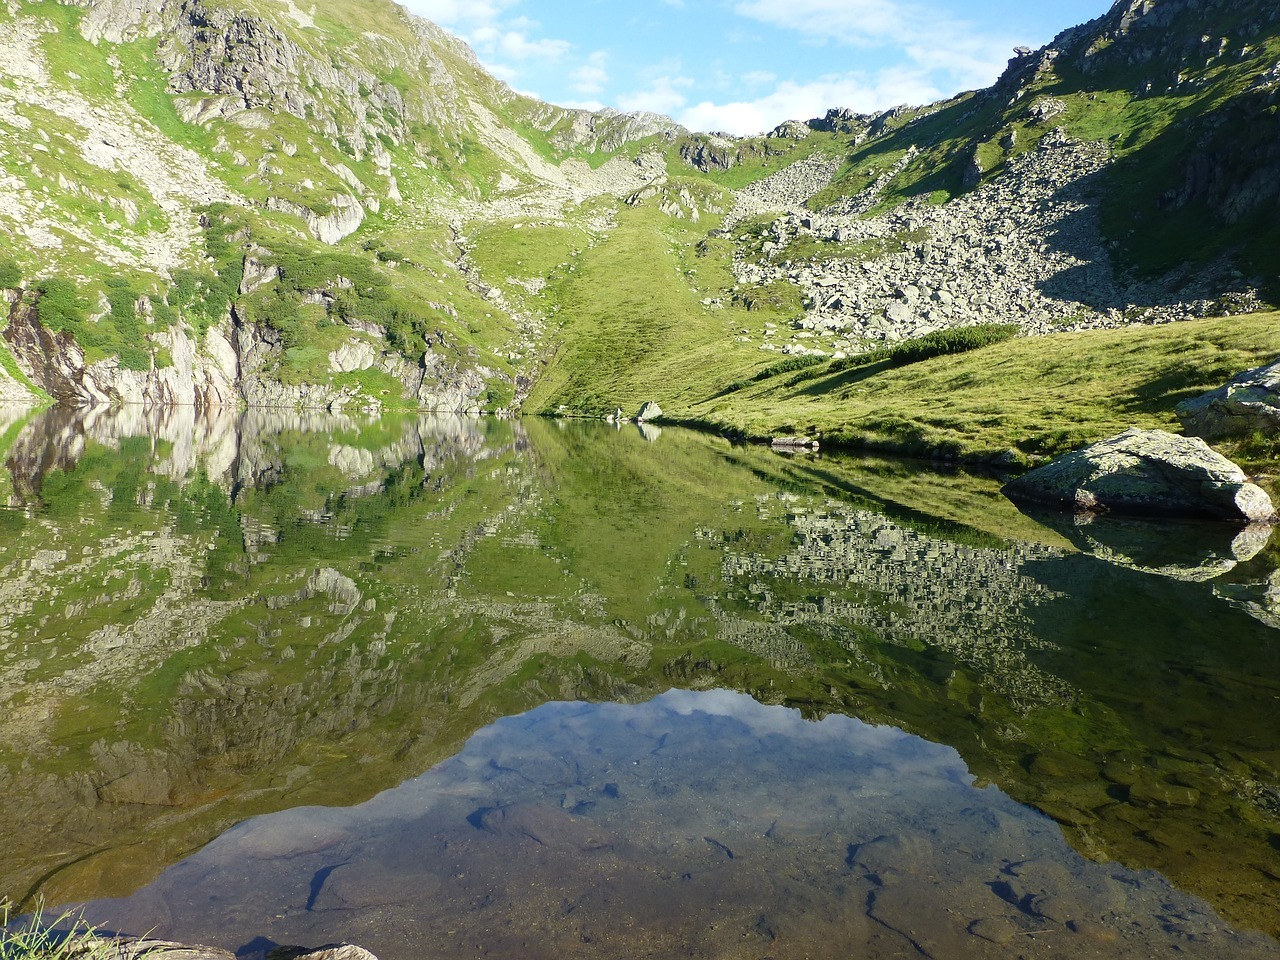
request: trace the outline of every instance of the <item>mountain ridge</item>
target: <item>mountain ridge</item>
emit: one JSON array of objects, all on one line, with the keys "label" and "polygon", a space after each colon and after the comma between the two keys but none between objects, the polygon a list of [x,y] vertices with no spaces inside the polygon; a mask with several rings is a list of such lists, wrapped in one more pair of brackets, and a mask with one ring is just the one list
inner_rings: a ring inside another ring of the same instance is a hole
[{"label": "mountain ridge", "polygon": [[467,45],[389,2],[315,3],[305,10],[290,0],[13,0],[0,13],[0,47],[16,65],[0,85],[0,122],[11,135],[0,153],[9,241],[0,246],[0,279],[10,305],[3,395],[30,394],[24,380],[60,400],[552,412],[598,415],[654,397],[676,418],[714,420],[711,399],[785,355],[835,362],[940,329],[1007,321],[1034,335],[1256,309],[1276,283],[1280,232],[1271,225],[1280,161],[1272,145],[1280,60],[1280,14],[1257,1],[1119,0],[1105,16],[1065,31],[1039,51],[1019,50],[996,85],[937,103],[862,115],[842,108],[747,139],[694,133],[656,115],[575,111],[529,100],[486,73]]}]

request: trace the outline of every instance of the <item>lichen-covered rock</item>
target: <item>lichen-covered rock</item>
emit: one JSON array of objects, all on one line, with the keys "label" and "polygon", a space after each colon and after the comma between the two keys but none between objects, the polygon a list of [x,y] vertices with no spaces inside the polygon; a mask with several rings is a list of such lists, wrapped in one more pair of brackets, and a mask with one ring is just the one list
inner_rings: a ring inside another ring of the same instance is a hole
[{"label": "lichen-covered rock", "polygon": [[1185,431],[1190,435],[1210,439],[1249,435],[1255,432],[1270,434],[1280,433],[1280,360],[1245,372],[1218,389],[1178,404],[1176,411]]},{"label": "lichen-covered rock", "polygon": [[1162,431],[1133,429],[1062,457],[1005,485],[1004,492],[1012,499],[1049,504],[1082,512],[1115,512],[1155,515],[1210,518],[1244,522],[1275,520],[1275,511],[1268,494],[1252,483],[1238,466],[1213,450],[1200,438],[1178,436]]}]

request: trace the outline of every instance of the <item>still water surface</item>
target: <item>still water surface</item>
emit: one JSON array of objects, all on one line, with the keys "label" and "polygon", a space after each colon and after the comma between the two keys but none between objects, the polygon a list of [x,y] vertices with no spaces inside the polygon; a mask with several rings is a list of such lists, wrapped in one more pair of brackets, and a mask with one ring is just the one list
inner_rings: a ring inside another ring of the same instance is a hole
[{"label": "still water surface", "polygon": [[999,497],[997,483],[878,461],[785,458],[683,431],[442,419],[385,420],[130,410],[9,416],[0,515],[0,796],[7,832],[0,896],[83,902],[104,926],[215,943],[250,955],[271,943],[356,939],[390,959],[422,955],[975,956],[1277,956],[1280,927],[1280,578],[1267,531],[1026,518]]}]

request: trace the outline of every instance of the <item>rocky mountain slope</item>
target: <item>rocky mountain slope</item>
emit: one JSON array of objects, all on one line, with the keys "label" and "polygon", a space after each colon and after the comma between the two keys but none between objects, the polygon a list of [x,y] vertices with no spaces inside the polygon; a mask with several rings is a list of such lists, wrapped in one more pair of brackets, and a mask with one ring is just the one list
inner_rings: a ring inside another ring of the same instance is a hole
[{"label": "rocky mountain slope", "polygon": [[1120,0],[1105,17],[1065,32],[1042,51],[1019,50],[996,86],[939,104],[864,116],[843,109],[751,139],[691,134],[663,117],[564,110],[521,97],[487,74],[464,44],[386,0],[321,0],[304,9],[290,0],[12,0],[0,9],[0,181],[0,282],[9,303],[0,396],[180,404],[606,412],[653,396],[675,417],[778,362],[778,353],[828,363],[957,327],[1002,322],[1029,336],[1252,310],[1275,293],[1279,218],[1280,12],[1261,0]]}]

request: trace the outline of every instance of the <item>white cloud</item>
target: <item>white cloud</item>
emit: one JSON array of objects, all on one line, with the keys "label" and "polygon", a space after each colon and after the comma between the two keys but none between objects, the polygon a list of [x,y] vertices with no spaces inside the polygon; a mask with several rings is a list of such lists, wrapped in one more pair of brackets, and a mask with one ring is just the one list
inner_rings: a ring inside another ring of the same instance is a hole
[{"label": "white cloud", "polygon": [[787,0],[786,4],[771,0],[738,0],[732,9],[739,15],[768,25],[800,33],[814,43],[835,42],[860,48],[897,47],[920,69],[947,73],[947,88],[983,86],[993,81],[1006,62],[996,51],[1011,50],[1014,42],[1009,38],[978,35],[970,24],[949,18],[926,5],[905,0]]},{"label": "white cloud", "polygon": [[571,44],[564,40],[552,39],[531,39],[522,31],[510,30],[502,33],[496,44],[496,49],[506,56],[519,60],[535,58],[549,60],[558,60],[571,49]]},{"label": "white cloud", "polygon": [[557,105],[568,109],[583,110],[591,112],[599,112],[606,109],[607,105],[597,100],[568,100],[557,104]]},{"label": "white cloud", "polygon": [[755,87],[764,86],[776,82],[778,78],[776,74],[770,71],[762,70],[755,70],[744,73],[741,79],[745,85]]},{"label": "white cloud", "polygon": [[607,69],[608,55],[606,51],[596,51],[591,54],[583,65],[570,72],[571,87],[575,92],[586,95],[599,94],[604,92],[609,76]]},{"label": "white cloud", "polygon": [[498,19],[502,11],[520,1],[518,0],[407,0],[406,7],[413,13],[444,26],[452,26],[464,24],[481,24],[492,23]]},{"label": "white cloud", "polygon": [[406,6],[411,12],[440,24],[470,44],[488,71],[514,88],[528,82],[526,67],[531,62],[553,63],[562,59],[572,50],[572,44],[566,40],[539,36],[541,25],[528,17],[511,15],[524,0],[406,0]]},{"label": "white cloud", "polygon": [[881,42],[887,39],[905,39],[920,18],[914,9],[897,0],[789,0],[785,4],[772,0],[739,0],[734,7],[735,12],[756,21],[806,34],[818,39],[834,39],[849,43]]},{"label": "white cloud", "polygon": [[918,72],[888,71],[871,82],[856,75],[832,75],[804,85],[787,80],[762,97],[725,103],[703,101],[693,105],[677,107],[676,120],[690,129],[702,131],[721,131],[741,135],[750,135],[765,132],[787,119],[804,120],[822,116],[831,107],[847,107],[862,112],[873,112],[884,108],[885,104],[909,103],[916,104],[931,102],[944,96],[926,77]]},{"label": "white cloud", "polygon": [[694,82],[690,77],[662,75],[649,78],[649,86],[645,89],[632,92],[618,96],[619,107],[624,111],[646,111],[668,115],[672,115],[683,108],[688,100],[685,92],[694,86]]}]

